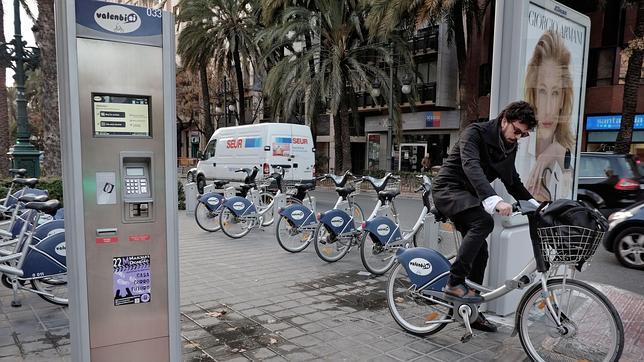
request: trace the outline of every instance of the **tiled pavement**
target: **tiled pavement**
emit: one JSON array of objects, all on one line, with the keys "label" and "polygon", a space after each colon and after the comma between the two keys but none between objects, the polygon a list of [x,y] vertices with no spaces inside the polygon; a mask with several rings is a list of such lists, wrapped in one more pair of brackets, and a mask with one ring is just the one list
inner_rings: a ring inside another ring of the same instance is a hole
[{"label": "tiled pavement", "polygon": [[[434,336],[420,338],[403,332],[389,315],[384,299],[384,277],[374,278],[364,274],[356,249],[338,263],[326,264],[318,259],[312,247],[298,254],[284,252],[276,243],[273,228],[253,232],[243,239],[232,240],[219,233],[210,234],[199,230],[192,218],[180,213],[181,303],[182,335],[185,361],[307,360],[352,361],[437,361],[516,361],[527,360],[517,337],[510,337],[511,327],[502,325],[499,333],[476,333],[470,342],[463,344],[459,341],[464,329],[453,323]],[[44,361],[69,360],[70,346],[66,309],[50,305],[34,295],[23,294],[23,307],[11,308],[11,292],[4,288],[0,295],[0,361]],[[622,318],[626,332],[626,343],[622,361],[644,361],[644,297],[607,286],[600,286],[616,306]],[[511,319],[491,318],[502,323],[511,323]]]}]

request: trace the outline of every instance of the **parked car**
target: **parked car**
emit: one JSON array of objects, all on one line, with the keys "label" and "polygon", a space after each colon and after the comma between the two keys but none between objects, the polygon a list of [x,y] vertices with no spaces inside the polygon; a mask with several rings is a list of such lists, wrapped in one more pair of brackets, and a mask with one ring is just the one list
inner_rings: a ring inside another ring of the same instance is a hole
[{"label": "parked car", "polygon": [[643,198],[644,179],[640,173],[633,155],[596,152],[582,152],[579,163],[578,200],[589,207],[596,208],[606,214],[630,206]]},{"label": "parked car", "polygon": [[603,244],[606,250],[614,253],[620,263],[625,266],[630,268],[644,270],[644,201],[640,201],[628,208],[623,209],[614,213],[609,216],[609,220],[610,224],[608,232],[604,235]]}]

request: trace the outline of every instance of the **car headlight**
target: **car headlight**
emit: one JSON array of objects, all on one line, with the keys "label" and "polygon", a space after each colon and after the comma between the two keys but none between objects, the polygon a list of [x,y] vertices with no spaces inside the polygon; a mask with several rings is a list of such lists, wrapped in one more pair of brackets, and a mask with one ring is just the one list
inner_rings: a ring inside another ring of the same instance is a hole
[{"label": "car headlight", "polygon": [[633,216],[633,214],[629,211],[617,211],[609,216],[608,221],[612,223],[612,222],[621,221],[627,218],[629,218]]}]

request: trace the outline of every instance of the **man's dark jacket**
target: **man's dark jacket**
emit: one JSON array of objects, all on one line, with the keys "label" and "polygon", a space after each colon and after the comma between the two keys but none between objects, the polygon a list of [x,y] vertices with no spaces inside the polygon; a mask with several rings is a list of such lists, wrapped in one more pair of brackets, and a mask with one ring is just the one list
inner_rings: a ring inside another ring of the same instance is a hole
[{"label": "man's dark jacket", "polygon": [[495,119],[485,122],[472,124],[462,131],[460,138],[443,164],[438,174],[433,181],[433,198],[437,209],[450,218],[459,212],[481,205],[482,201],[497,194],[489,183],[497,179],[501,179],[509,193],[517,200],[530,200],[532,196],[523,185],[515,167],[515,160],[517,148],[517,144],[509,145],[504,142],[500,129],[500,121]]}]

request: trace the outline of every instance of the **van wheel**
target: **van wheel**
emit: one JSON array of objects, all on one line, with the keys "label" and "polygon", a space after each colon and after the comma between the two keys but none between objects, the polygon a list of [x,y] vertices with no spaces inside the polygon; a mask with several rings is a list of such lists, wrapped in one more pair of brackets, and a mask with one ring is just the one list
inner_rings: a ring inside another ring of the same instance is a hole
[{"label": "van wheel", "polygon": [[203,194],[204,193],[204,189],[206,185],[206,181],[204,176],[203,175],[199,175],[198,177],[197,175],[197,187],[199,194]]}]

